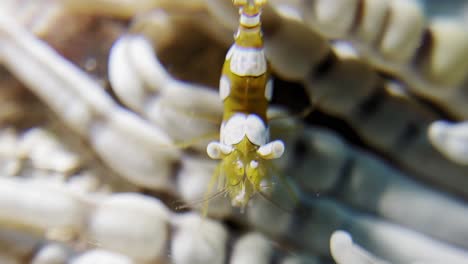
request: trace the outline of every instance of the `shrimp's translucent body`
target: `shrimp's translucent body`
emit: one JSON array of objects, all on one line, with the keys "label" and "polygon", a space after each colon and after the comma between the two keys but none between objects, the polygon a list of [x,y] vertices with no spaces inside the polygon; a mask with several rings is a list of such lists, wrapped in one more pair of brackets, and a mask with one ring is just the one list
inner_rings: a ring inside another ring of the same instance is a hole
[{"label": "shrimp's translucent body", "polygon": [[257,192],[262,192],[269,188],[268,179],[268,168],[266,160],[278,158],[284,153],[284,143],[278,139],[269,143],[269,132],[266,114],[269,101],[272,95],[272,82],[268,63],[264,53],[263,42],[260,19],[261,9],[266,1],[252,0],[233,0],[234,5],[239,6],[240,14],[240,21],[238,30],[235,35],[235,42],[227,53],[220,80],[220,97],[224,105],[223,121],[220,130],[220,141],[211,142],[206,149],[208,154],[212,159],[221,159],[216,177],[221,175],[225,190],[229,195],[233,206],[244,208],[252,196]]}]

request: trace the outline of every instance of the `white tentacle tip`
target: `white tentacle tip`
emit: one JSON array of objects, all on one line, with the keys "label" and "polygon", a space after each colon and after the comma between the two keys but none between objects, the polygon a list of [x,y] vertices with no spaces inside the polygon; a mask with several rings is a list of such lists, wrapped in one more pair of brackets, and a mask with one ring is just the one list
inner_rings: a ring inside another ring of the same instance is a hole
[{"label": "white tentacle tip", "polygon": [[429,127],[428,134],[431,141],[439,143],[439,141],[445,137],[447,133],[446,132],[448,127],[450,126],[448,122],[444,121],[435,121],[437,122],[433,122]]},{"label": "white tentacle tip", "polygon": [[437,149],[448,158],[453,161],[457,163],[465,165],[468,164],[468,122],[464,122],[455,124],[445,121],[436,121],[431,124],[428,130],[428,136],[433,146]]},{"label": "white tentacle tip", "polygon": [[257,151],[257,152],[262,158],[267,159],[275,159],[280,157],[283,155],[285,148],[284,143],[280,140],[276,140],[271,142],[260,147]]},{"label": "white tentacle tip", "polygon": [[223,144],[219,142],[210,142],[207,147],[207,153],[210,158],[215,159],[220,159],[229,154],[233,151],[233,147],[228,145]]}]

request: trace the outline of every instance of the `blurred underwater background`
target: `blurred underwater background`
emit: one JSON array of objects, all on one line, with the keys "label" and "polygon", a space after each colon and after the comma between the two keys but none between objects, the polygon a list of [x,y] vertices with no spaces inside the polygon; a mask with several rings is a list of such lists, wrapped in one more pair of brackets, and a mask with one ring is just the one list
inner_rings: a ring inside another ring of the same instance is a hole
[{"label": "blurred underwater background", "polygon": [[203,217],[204,197],[217,163],[206,156],[206,144],[217,137],[223,112],[217,88],[222,65],[238,24],[238,11],[229,0],[5,0],[0,3],[0,225],[0,263],[72,264],[95,263],[191,263],[280,263],[284,264],[323,263],[353,264],[358,263],[468,263],[468,122],[468,53],[468,2],[461,0],[442,1],[430,0],[269,0],[262,15],[266,54],[273,72],[274,86],[270,127],[273,139],[283,139],[286,145],[286,154],[271,167],[275,189],[270,200],[256,195],[243,213],[232,206],[226,197],[217,195],[209,201],[208,215]]}]

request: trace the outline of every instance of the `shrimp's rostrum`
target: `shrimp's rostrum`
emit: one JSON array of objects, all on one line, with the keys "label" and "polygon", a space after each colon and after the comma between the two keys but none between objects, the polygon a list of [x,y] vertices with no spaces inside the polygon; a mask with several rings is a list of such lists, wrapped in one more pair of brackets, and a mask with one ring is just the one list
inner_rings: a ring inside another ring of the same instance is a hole
[{"label": "shrimp's rostrum", "polygon": [[269,66],[264,53],[260,17],[262,7],[266,1],[256,0],[241,1],[233,0],[234,4],[239,7],[240,18],[239,27],[235,35],[235,42],[227,53],[221,75],[219,89],[220,97],[224,105],[223,121],[220,130],[220,142],[211,142],[206,149],[210,158],[222,160],[214,177],[223,177],[219,179],[225,184],[224,189],[230,197],[232,205],[241,208],[245,207],[253,195],[258,192],[262,193],[271,187],[266,160],[279,158],[284,153],[284,143],[278,139],[269,143],[269,131],[266,114],[269,101],[272,95],[272,81],[270,77]]}]

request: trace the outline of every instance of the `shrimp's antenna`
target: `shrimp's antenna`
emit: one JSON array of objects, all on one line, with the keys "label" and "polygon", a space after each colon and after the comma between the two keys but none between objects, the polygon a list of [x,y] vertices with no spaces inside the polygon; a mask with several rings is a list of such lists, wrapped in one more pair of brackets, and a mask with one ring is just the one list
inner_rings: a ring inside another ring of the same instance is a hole
[{"label": "shrimp's antenna", "polygon": [[[289,213],[293,212],[291,211],[286,209],[281,206],[276,202],[270,198],[268,194],[262,193],[264,192],[260,189],[258,189],[255,194],[257,194],[258,193],[263,199],[272,204],[280,210]],[[253,185],[255,186],[254,182],[248,177],[246,177],[249,182]],[[268,186],[267,188],[272,188],[272,186]]]},{"label": "shrimp's antenna", "polygon": [[285,212],[288,213],[292,213],[292,211],[288,209],[287,209],[280,205],[272,199],[268,197],[269,196],[265,194],[260,190],[256,192],[263,198],[263,199],[272,204],[280,210]]},{"label": "shrimp's antenna", "polygon": [[201,198],[197,200],[192,201],[189,203],[182,201],[177,202],[175,203],[180,203],[180,205],[176,205],[175,208],[175,210],[181,210],[193,208],[194,206],[199,205],[203,203],[205,203],[223,194],[227,191],[227,188],[223,188],[215,193],[210,195],[206,197]]}]

